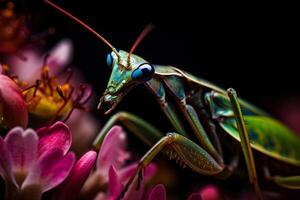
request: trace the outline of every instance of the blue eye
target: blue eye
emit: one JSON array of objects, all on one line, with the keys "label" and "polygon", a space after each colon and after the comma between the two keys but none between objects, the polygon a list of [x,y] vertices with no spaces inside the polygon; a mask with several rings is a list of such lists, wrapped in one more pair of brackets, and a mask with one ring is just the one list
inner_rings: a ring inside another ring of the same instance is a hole
[{"label": "blue eye", "polygon": [[140,81],[147,81],[151,79],[154,73],[154,68],[151,64],[147,63],[143,63],[145,64],[142,64],[132,72],[131,76],[133,80]]},{"label": "blue eye", "polygon": [[110,67],[112,67],[113,61],[113,59],[111,53],[108,53],[106,60],[107,65]]}]

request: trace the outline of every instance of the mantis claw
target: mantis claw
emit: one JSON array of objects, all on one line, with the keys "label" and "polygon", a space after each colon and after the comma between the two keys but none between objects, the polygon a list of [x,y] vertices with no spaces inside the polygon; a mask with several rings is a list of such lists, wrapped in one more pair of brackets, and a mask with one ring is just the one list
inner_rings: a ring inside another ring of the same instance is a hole
[{"label": "mantis claw", "polygon": [[104,101],[104,97],[103,95],[100,99],[99,103],[97,107],[98,110],[102,110],[104,112],[104,116],[105,115],[109,114],[112,110],[114,110],[117,105],[117,102],[111,101]]}]

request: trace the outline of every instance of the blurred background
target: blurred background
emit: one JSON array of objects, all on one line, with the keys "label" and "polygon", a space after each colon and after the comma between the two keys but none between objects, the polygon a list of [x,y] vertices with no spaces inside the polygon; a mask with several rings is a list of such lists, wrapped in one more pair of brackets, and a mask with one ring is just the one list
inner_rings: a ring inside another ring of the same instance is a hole
[{"label": "blurred background", "polygon": [[[144,27],[151,22],[155,27],[134,52],[153,64],[159,64],[172,65],[216,84],[225,89],[229,87],[235,88],[239,96],[260,107],[283,121],[300,133],[300,103],[299,74],[299,23],[292,5],[269,4],[251,5],[216,5],[210,8],[186,1],[179,4],[172,2],[166,6],[156,2],[149,1],[138,4],[127,2],[120,3],[113,1],[98,2],[94,1],[52,0],[57,4],[81,19],[101,34],[118,49],[129,50]],[[106,55],[111,51],[108,47],[88,31],[56,10],[39,0],[31,0],[22,2],[20,8],[26,8],[32,15],[32,26],[34,32],[40,32],[50,27],[55,28],[56,33],[46,38],[46,49],[52,46],[59,40],[68,37],[74,42],[74,57],[72,64],[80,69],[84,74],[87,82],[91,83],[98,99],[106,87],[110,74],[110,69],[106,64]],[[142,117],[166,132],[170,131],[169,126],[161,126],[167,122],[154,98],[143,86],[138,86],[127,95],[119,105],[115,112],[122,110],[130,111]],[[132,137],[134,149],[141,149],[141,154],[149,149]],[[103,124],[109,117],[94,111],[95,115]],[[195,178],[193,173],[184,174],[186,180]],[[187,173],[186,169],[183,173]]]}]

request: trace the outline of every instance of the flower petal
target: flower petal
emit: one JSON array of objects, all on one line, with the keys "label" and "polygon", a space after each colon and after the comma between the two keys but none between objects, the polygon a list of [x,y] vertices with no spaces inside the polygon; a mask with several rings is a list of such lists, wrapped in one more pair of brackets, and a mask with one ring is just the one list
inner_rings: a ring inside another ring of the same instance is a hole
[{"label": "flower petal", "polygon": [[131,185],[129,187],[124,197],[124,200],[141,200],[143,195],[145,184],[154,174],[156,171],[156,166],[155,164],[151,164],[146,167],[144,172],[144,176],[140,182],[139,184],[140,184],[138,188],[138,176],[135,176],[133,181]]},{"label": "flower petal", "polygon": [[[136,171],[138,164],[139,163],[135,162],[117,171],[118,176],[122,183],[126,183],[129,179]],[[156,173],[157,169],[156,165],[152,163],[146,167],[144,174],[144,178],[146,182]]]},{"label": "flower petal", "polygon": [[51,75],[56,75],[62,68],[68,64],[72,58],[73,50],[73,44],[71,40],[69,39],[63,39],[50,50],[48,54],[49,54],[49,56],[46,63],[49,67]]},{"label": "flower petal", "polygon": [[92,86],[89,84],[81,84],[80,83],[79,88],[76,94],[75,95],[74,99],[75,99],[74,101],[78,103],[80,105],[84,105],[90,98],[93,92]]},{"label": "flower petal", "polygon": [[216,186],[212,185],[209,185],[205,186],[202,190],[201,188],[200,194],[202,199],[205,200],[217,200],[222,199],[221,196],[219,189]]},{"label": "flower petal", "polygon": [[98,194],[97,195],[94,199],[95,200],[107,200],[108,199],[106,195],[104,194],[106,193],[101,192]]},{"label": "flower petal", "polygon": [[149,164],[145,169],[144,176],[145,181],[147,181],[152,178],[152,176],[156,173],[157,169],[156,165],[153,163]]},{"label": "flower petal", "polygon": [[[126,184],[128,180],[136,171],[137,163],[133,163],[126,168],[119,172],[118,173],[112,165],[109,170],[109,199],[115,199],[119,196],[123,189],[123,184]],[[139,188],[137,190],[137,175],[134,179],[132,183],[127,190],[123,199],[126,200],[140,200],[142,197],[144,189],[144,185],[147,180],[151,177],[156,170],[156,166],[154,164],[150,164],[150,165],[146,167],[144,175],[145,176],[141,181]],[[119,179],[122,178],[123,180]]]},{"label": "flower petal", "polygon": [[122,191],[123,186],[122,185],[117,174],[116,170],[112,165],[109,169],[109,199],[113,200],[117,198]]},{"label": "flower petal", "polygon": [[8,126],[8,128],[13,128],[11,127],[19,126],[26,127],[28,123],[28,114],[26,104],[24,99],[18,86],[8,77],[4,75],[0,74],[0,114],[3,118],[0,122],[0,126],[4,121],[4,125]]},{"label": "flower petal", "polygon": [[66,123],[70,127],[72,135],[72,144],[71,148],[76,154],[77,155],[81,155],[90,149],[90,146],[94,139],[100,126],[99,120],[98,120],[90,113],[82,110],[76,109],[75,109]]},{"label": "flower petal", "polygon": [[123,199],[126,200],[141,200],[143,195],[145,183],[145,179],[142,179],[138,188],[138,180],[137,182],[138,177],[136,176],[126,192]]},{"label": "flower petal", "polygon": [[108,171],[111,165],[112,165],[118,170],[125,162],[129,157],[129,153],[125,152],[125,148],[127,144],[126,139],[126,135],[123,130],[120,126],[115,126],[111,128],[109,132],[104,139],[103,143],[100,150],[97,161],[97,169],[102,171],[104,176],[106,175],[107,176]]},{"label": "flower petal", "polygon": [[44,127],[38,130],[37,132],[40,138],[39,141],[38,150],[38,154],[39,156],[48,151],[55,148],[58,148],[62,150],[64,155],[67,153],[71,145],[72,141],[72,136],[68,127],[68,126],[63,123],[64,122],[57,122],[49,127]]},{"label": "flower petal", "polygon": [[0,136],[0,170],[0,174],[3,179],[7,182],[12,182],[17,186],[15,179],[12,172],[12,167],[11,160],[7,146],[2,137]]},{"label": "flower petal", "polygon": [[75,165],[70,173],[70,174],[58,190],[56,194],[54,199],[59,199],[63,200],[68,199],[76,199],[82,187],[90,173],[90,172],[94,165],[96,159],[97,153],[94,151],[89,151],[80,158]]},{"label": "flower petal", "polygon": [[10,131],[9,132],[5,138],[5,141],[7,145],[8,150],[11,156],[12,162],[12,168],[15,175],[16,177],[18,173],[18,175],[25,176],[30,168],[35,161],[37,154],[38,137],[35,131],[31,129],[28,129],[24,131],[23,129],[19,127],[15,127]]},{"label": "flower petal", "polygon": [[148,200],[166,200],[166,191],[164,185],[160,184],[157,185],[151,189],[150,193],[149,191],[149,195],[147,199]]},{"label": "flower petal", "polygon": [[27,59],[21,59],[14,55],[9,57],[7,61],[7,62],[10,67],[12,75],[13,74],[17,75],[19,79],[19,80],[28,82],[29,84],[33,84],[35,80],[39,78],[40,74],[40,70],[43,65],[43,58],[39,50],[35,48],[26,48],[26,50],[23,50],[19,53]]},{"label": "flower petal", "polygon": [[73,153],[69,153],[64,156],[62,149],[55,148],[46,152],[41,156],[36,164],[29,173],[27,177],[22,186],[22,188],[30,187],[28,186],[33,185],[40,185],[43,192],[47,191],[53,188],[63,182],[69,174],[74,164],[75,160],[75,156]]},{"label": "flower petal", "polygon": [[136,171],[138,164],[139,163],[135,162],[119,170],[118,171],[117,173],[119,178],[122,183],[126,183],[129,179],[132,175],[133,176]]}]

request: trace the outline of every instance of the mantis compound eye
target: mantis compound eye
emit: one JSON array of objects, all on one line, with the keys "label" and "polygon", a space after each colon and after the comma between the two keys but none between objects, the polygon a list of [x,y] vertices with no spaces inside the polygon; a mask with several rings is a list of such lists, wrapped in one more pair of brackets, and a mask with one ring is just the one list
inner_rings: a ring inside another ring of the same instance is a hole
[{"label": "mantis compound eye", "polygon": [[154,73],[154,68],[151,64],[147,63],[143,63],[132,72],[131,77],[133,80],[140,81],[147,81],[151,79]]},{"label": "mantis compound eye", "polygon": [[106,62],[109,67],[112,67],[113,62],[113,58],[111,54],[112,53],[108,53],[107,55]]},{"label": "mantis compound eye", "polygon": [[[117,56],[113,51],[109,53],[108,53],[106,58],[106,62],[108,66],[109,67],[113,67],[114,61],[116,58],[117,60]],[[119,50],[117,49],[116,50],[119,54]]]}]

